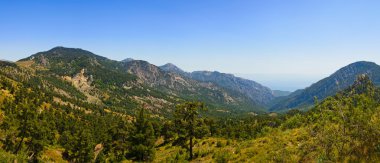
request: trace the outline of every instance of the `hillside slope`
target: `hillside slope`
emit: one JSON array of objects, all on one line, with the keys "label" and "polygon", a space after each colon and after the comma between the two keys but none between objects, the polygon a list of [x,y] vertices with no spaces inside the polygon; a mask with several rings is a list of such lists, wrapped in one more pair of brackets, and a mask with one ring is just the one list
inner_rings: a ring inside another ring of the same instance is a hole
[{"label": "hillside slope", "polygon": [[231,74],[221,73],[216,71],[212,72],[208,71],[196,71],[191,73],[191,78],[199,81],[206,82],[210,82],[227,89],[235,91],[243,94],[249,97],[253,102],[258,103],[262,105],[268,104],[274,97],[273,92],[269,88],[265,87],[258,83],[254,81],[237,77]]},{"label": "hillside slope", "polygon": [[143,107],[148,108],[151,112],[160,116],[164,116],[172,110],[176,104],[182,101],[196,100],[205,102],[211,110],[210,114],[214,115],[235,113],[252,112],[258,113],[265,111],[260,103],[252,100],[243,93],[239,92],[234,92],[212,83],[207,83],[198,81],[179,74],[165,71],[156,66],[145,61],[129,59],[122,61],[114,61],[82,49],[74,48],[57,47],[44,52],[40,52],[19,61],[15,63],[22,68],[30,70],[33,76],[37,76],[42,80],[44,84],[49,86],[49,91],[53,92],[57,94],[56,101],[66,101],[63,99],[79,100],[115,110],[123,112],[125,111],[130,112],[134,110],[138,107]]},{"label": "hillside slope", "polygon": [[223,88],[233,93],[243,94],[244,96],[248,97],[251,102],[264,106],[274,99],[274,95],[273,91],[266,87],[254,81],[237,77],[231,74],[216,72],[218,71],[202,71],[186,72],[174,65],[174,64],[169,63],[159,67],[164,71],[171,72],[182,76],[187,77],[200,82],[207,83],[211,83],[218,86]]},{"label": "hillside slope", "polygon": [[[125,68],[128,72],[137,76],[139,82],[153,88],[155,88],[163,92],[180,97],[184,99],[193,100],[198,100],[203,101],[217,108],[221,111],[233,112],[238,111],[254,111],[259,112],[263,111],[262,104],[256,101],[251,100],[250,97],[245,94],[240,92],[232,91],[231,90],[214,83],[195,80],[184,73],[186,72],[180,73],[166,71],[161,68],[149,63],[149,62],[138,60],[131,61],[125,62],[123,64]],[[180,72],[180,69],[175,69]]]},{"label": "hillside slope", "polygon": [[375,85],[380,85],[380,66],[372,62],[359,61],[348,65],[340,69],[328,77],[323,79],[312,85],[304,89],[296,91],[285,97],[281,97],[275,100],[271,106],[270,111],[285,111],[294,108],[298,108],[307,107],[313,104],[315,96],[318,100],[322,100],[329,96],[333,95],[339,91],[344,89],[348,87],[353,84],[355,80],[358,75],[365,74],[369,76]]},{"label": "hillside slope", "polygon": [[[277,122],[272,120],[268,125],[255,131],[256,137],[249,139],[231,139],[230,133],[230,129],[225,133],[223,137],[212,137],[201,140],[195,147],[198,156],[193,162],[379,162],[380,158],[378,147],[380,140],[378,136],[380,133],[380,89],[375,87],[368,76],[360,75],[351,86],[334,95],[327,98],[307,112],[290,112],[281,117],[274,118],[281,124],[275,126],[269,125]],[[166,160],[177,160],[185,157],[181,154],[181,149],[174,146],[167,145],[159,148],[158,162]],[[244,120],[239,126],[251,124],[251,128],[257,127],[257,121]],[[244,130],[238,130],[239,133],[244,133]]]}]

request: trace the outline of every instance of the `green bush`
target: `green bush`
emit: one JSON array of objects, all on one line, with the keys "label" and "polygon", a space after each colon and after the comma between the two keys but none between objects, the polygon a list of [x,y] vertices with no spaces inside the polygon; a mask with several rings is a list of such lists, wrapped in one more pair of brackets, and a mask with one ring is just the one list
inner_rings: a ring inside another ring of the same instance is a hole
[{"label": "green bush", "polygon": [[288,119],[282,124],[281,128],[284,129],[290,129],[297,128],[301,126],[303,122],[303,117],[299,114],[297,114],[293,116]]},{"label": "green bush", "polygon": [[216,147],[220,148],[225,146],[225,144],[221,141],[217,141]]},{"label": "green bush", "polygon": [[27,156],[23,154],[21,154],[15,155],[7,152],[1,149],[0,150],[0,163],[17,162],[26,162],[27,160]]},{"label": "green bush", "polygon": [[233,157],[231,153],[229,152],[231,151],[223,150],[221,151],[220,151],[216,153],[215,153],[213,157],[215,162],[220,163],[226,163],[231,160],[233,159]]}]

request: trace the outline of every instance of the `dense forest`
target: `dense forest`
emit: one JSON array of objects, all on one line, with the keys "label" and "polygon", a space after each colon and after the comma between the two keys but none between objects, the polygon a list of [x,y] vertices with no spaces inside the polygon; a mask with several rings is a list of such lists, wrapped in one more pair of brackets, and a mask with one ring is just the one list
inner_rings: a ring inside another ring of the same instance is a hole
[{"label": "dense forest", "polygon": [[[213,162],[372,162],[380,162],[380,103],[380,91],[366,75],[359,75],[353,85],[335,95],[319,101],[316,97],[314,106],[308,111],[291,110],[285,113],[265,113],[256,115],[244,116],[233,114],[226,116],[210,116],[207,105],[201,101],[177,101],[172,112],[166,112],[164,117],[155,115],[153,111],[143,105],[133,104],[127,106],[135,108],[127,112],[117,112],[117,110],[109,110],[102,105],[85,101],[85,95],[73,87],[58,83],[62,89],[77,95],[74,100],[53,92],[45,82],[65,82],[54,78],[41,78],[31,70],[18,68],[15,64],[3,62],[0,78],[0,160],[7,162],[120,162],[136,161],[152,162],[185,162],[190,161]],[[58,96],[62,100],[56,100]]]}]

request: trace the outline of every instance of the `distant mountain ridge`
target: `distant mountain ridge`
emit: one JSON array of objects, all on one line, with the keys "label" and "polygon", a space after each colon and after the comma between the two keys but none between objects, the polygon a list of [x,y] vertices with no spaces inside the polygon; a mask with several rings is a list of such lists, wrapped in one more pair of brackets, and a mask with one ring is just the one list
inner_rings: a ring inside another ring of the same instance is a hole
[{"label": "distant mountain ridge", "polygon": [[174,64],[169,63],[159,67],[165,71],[174,73],[202,82],[206,82],[212,83],[226,89],[243,94],[248,97],[252,101],[261,105],[267,105],[270,101],[274,99],[274,95],[272,90],[254,81],[237,77],[231,74],[221,73],[217,71],[202,71],[186,72],[174,65]]},{"label": "distant mountain ridge", "polygon": [[269,103],[270,101],[274,99],[274,96],[272,90],[254,81],[237,77],[231,74],[222,73],[215,71],[212,72],[208,71],[195,71],[191,73],[191,78],[192,78],[199,81],[206,82],[211,82],[216,84],[224,88],[236,91],[242,93],[247,96],[252,100],[257,103],[264,105]]},{"label": "distant mountain ridge", "polygon": [[368,75],[375,85],[380,85],[380,66],[375,63],[371,62],[364,61],[360,61],[348,65],[340,69],[331,75],[304,89],[298,90],[294,92],[287,96],[276,99],[270,107],[269,111],[284,111],[295,108],[300,108],[309,106],[313,104],[315,96],[318,100],[322,100],[329,96],[333,95],[339,91],[347,88],[354,83],[357,76],[364,74]]}]

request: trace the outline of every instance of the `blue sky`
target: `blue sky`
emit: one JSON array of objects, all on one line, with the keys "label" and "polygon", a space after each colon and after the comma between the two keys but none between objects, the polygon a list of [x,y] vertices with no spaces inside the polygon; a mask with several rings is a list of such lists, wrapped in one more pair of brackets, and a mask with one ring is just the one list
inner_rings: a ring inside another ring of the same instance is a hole
[{"label": "blue sky", "polygon": [[44,51],[56,46],[78,47],[115,60],[121,60],[128,57],[145,60],[158,65],[170,62],[175,64],[187,71],[200,70],[216,70],[224,72],[237,74],[260,82],[274,89],[292,90],[305,87],[321,78],[331,74],[339,68],[355,61],[366,60],[380,63],[380,1],[336,0],[217,0],[112,0],[32,0],[2,0],[0,4],[0,58],[14,61],[28,56],[39,51]]}]

